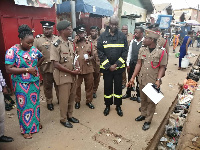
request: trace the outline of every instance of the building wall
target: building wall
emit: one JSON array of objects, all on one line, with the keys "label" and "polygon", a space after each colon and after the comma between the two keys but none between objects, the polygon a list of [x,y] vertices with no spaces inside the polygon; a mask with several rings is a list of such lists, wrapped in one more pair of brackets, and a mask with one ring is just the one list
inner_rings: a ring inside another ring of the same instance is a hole
[{"label": "building wall", "polygon": [[127,15],[134,14],[141,15],[141,18],[136,18],[136,22],[144,22],[146,21],[146,17],[147,11],[145,9],[134,5],[126,2],[123,2],[122,11],[122,15]]},{"label": "building wall", "polygon": [[[30,28],[34,29],[34,36],[42,33],[42,27],[39,21],[46,20],[52,21],[56,22],[56,18],[55,5],[51,8],[44,8],[28,6],[16,5],[15,4],[13,0],[0,0],[0,68],[3,74],[7,84],[11,89],[11,80],[10,75],[7,74],[5,70],[5,53],[7,49],[8,49],[15,44],[19,44],[20,42],[18,36],[18,27],[23,24],[27,24]],[[54,25],[54,34],[56,34],[56,29]]]},{"label": "building wall", "polygon": [[191,20],[197,20],[200,24],[200,12],[199,10],[198,17],[197,19],[197,10],[195,9],[181,9],[179,10],[174,10],[174,15],[175,13],[174,17],[175,21],[179,22],[180,20],[179,19],[181,14],[184,12],[186,13],[185,16],[187,21],[191,16]]}]

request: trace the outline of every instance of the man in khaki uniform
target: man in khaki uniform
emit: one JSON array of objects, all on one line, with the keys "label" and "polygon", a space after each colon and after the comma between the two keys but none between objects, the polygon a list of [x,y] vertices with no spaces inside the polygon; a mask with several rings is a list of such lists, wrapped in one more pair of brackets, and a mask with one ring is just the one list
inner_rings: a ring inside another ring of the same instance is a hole
[{"label": "man in khaki uniform", "polygon": [[[122,32],[126,35],[128,43],[128,46],[130,46],[130,43],[133,38],[133,34],[129,33],[128,32],[128,26],[127,25],[123,25],[121,29]],[[126,74],[126,68],[125,70],[122,74],[122,88],[123,90],[126,86],[127,81]]]},{"label": "man in khaki uniform", "polygon": [[166,51],[161,49],[157,44],[156,41],[160,36],[160,34],[154,31],[150,30],[145,30],[146,34],[145,38],[143,42],[143,43],[145,47],[143,47],[139,50],[138,59],[133,75],[131,79],[128,84],[129,87],[133,86],[135,77],[136,77],[138,73],[139,75],[138,79],[140,84],[139,86],[140,90],[141,104],[141,115],[139,116],[134,120],[139,121],[145,120],[145,122],[142,128],[144,130],[148,130],[150,127],[151,122],[155,111],[156,105],[153,101],[152,101],[144,94],[142,90],[148,83],[152,83],[156,85],[158,89],[159,88],[161,83],[161,79],[165,71],[165,68],[167,64],[167,56]]},{"label": "man in khaki uniform", "polygon": [[74,45],[75,51],[79,57],[78,56],[78,60],[80,68],[80,74],[78,75],[76,92],[75,105],[75,109],[79,109],[80,108],[81,94],[81,85],[84,79],[85,84],[86,100],[86,104],[90,109],[94,109],[95,108],[93,104],[91,103],[93,99],[93,74],[94,70],[92,62],[93,60],[93,48],[92,43],[85,38],[85,27],[84,25],[80,25],[73,30],[76,31],[77,35],[74,41]]},{"label": "man in khaki uniform", "polygon": [[53,83],[55,88],[57,97],[58,99],[58,89],[54,81],[53,76],[53,66],[51,61],[50,60],[50,48],[51,42],[57,38],[57,36],[53,35],[53,25],[56,23],[49,21],[41,21],[40,23],[42,24],[43,30],[43,34],[37,35],[34,41],[34,46],[41,51],[45,59],[44,60],[40,68],[40,71],[42,75],[43,79],[43,84],[44,92],[46,99],[47,103],[47,107],[50,111],[54,110],[54,107],[52,103],[53,97],[52,88],[53,90]]},{"label": "man in khaki uniform", "polygon": [[100,75],[101,77],[100,70],[100,61],[98,57],[97,48],[98,31],[98,27],[96,26],[91,26],[90,29],[90,34],[92,34],[88,37],[89,39],[92,43],[92,45],[94,49],[94,55],[93,64],[94,70],[93,75],[94,79],[93,94],[93,98],[96,98],[97,97],[96,92],[98,88],[100,80]]},{"label": "man in khaki uniform", "polygon": [[50,59],[53,63],[55,68],[53,73],[55,82],[57,86],[58,84],[59,95],[60,115],[61,116],[60,123],[64,125],[64,126],[68,128],[72,128],[74,126],[69,122],[75,123],[79,123],[79,120],[73,117],[72,112],[73,114],[73,106],[75,97],[76,83],[76,77],[80,72],[80,70],[75,66],[74,59],[74,53],[73,46],[69,40],[68,41],[68,37],[70,37],[72,33],[71,23],[69,21],[63,20],[64,21],[60,21],[57,25],[57,29],[59,32],[60,36],[52,43],[51,48],[50,55]]},{"label": "man in khaki uniform", "polygon": [[161,48],[164,47],[166,51],[167,55],[167,59],[168,61],[169,49],[169,41],[166,39],[162,37],[160,27],[159,29],[159,24],[154,24],[152,25],[151,25],[148,27],[149,29],[157,32],[160,33],[160,36],[157,40],[157,45],[161,47]]}]

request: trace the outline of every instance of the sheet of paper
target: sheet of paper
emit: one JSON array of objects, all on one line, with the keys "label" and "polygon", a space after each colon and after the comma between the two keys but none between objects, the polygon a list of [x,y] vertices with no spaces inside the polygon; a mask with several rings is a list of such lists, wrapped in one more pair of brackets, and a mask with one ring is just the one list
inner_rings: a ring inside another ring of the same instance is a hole
[{"label": "sheet of paper", "polygon": [[157,93],[159,92],[151,86],[154,85],[152,83],[148,83],[142,90],[156,105],[164,96],[162,93],[162,92]]}]

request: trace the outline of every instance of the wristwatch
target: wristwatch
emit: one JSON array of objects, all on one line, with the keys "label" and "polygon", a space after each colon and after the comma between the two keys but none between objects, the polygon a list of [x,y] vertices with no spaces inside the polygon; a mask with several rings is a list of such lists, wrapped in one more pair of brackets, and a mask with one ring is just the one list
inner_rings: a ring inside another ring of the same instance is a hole
[{"label": "wristwatch", "polygon": [[156,81],[160,81],[161,79],[162,78],[158,78],[157,80],[156,78]]}]

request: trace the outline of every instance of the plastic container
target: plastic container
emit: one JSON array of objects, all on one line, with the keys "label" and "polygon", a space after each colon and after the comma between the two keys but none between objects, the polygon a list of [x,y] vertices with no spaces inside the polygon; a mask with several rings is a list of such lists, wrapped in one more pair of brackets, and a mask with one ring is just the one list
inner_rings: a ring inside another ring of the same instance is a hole
[{"label": "plastic container", "polygon": [[189,64],[189,59],[184,57],[185,58],[182,58],[181,64],[181,68],[187,68]]}]

